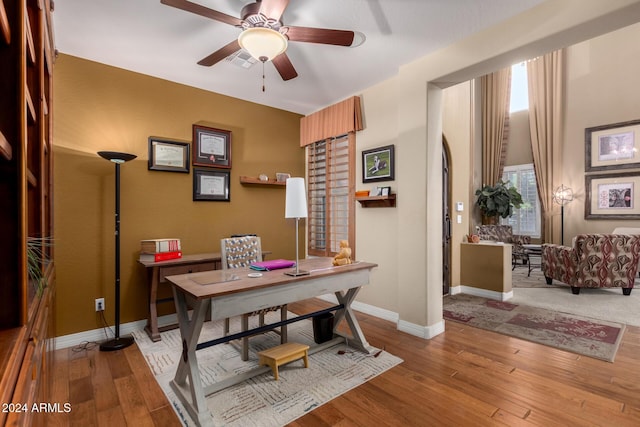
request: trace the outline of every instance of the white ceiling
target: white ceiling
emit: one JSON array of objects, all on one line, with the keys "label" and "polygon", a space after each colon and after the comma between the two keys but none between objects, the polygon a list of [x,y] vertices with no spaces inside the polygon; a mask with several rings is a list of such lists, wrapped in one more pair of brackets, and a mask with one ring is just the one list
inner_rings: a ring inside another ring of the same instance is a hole
[{"label": "white ceiling", "polygon": [[[392,77],[401,66],[509,18],[538,4],[544,0],[292,0],[281,19],[285,25],[328,28],[358,31],[367,38],[359,47],[343,47],[306,43],[290,42],[287,53],[298,73],[298,78],[284,82],[271,63],[265,66],[266,91],[262,93],[262,66],[260,62],[247,70],[224,60],[211,67],[196,65],[198,61],[236,38],[241,30],[229,25],[161,4],[159,0],[56,0],[53,16],[57,50],[63,53],[230,96],[302,114],[308,114]],[[236,17],[240,17],[240,9],[251,0],[191,0],[196,3]]]}]

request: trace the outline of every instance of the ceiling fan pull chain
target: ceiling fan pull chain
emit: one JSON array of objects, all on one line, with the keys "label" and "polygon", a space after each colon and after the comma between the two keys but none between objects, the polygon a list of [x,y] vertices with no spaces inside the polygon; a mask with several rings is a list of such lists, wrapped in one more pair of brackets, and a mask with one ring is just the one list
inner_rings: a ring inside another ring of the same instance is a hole
[{"label": "ceiling fan pull chain", "polygon": [[262,67],[262,91],[265,92],[265,64],[266,60],[262,59],[265,57],[261,57]]}]

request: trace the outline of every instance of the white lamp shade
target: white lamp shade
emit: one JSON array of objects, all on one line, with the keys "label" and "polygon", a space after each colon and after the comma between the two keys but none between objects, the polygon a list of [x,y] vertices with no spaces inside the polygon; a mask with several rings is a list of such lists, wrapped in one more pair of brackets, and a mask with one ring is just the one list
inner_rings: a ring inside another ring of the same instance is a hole
[{"label": "white lamp shade", "polygon": [[286,50],[288,43],[286,37],[277,31],[269,28],[258,27],[249,28],[241,32],[238,38],[238,42],[242,48],[248,52],[253,57],[263,62],[270,61],[274,58],[282,53]]},{"label": "white lamp shade", "polygon": [[285,213],[285,218],[306,218],[308,214],[307,205],[305,183],[304,178],[298,177],[295,177],[286,179],[286,190]]}]

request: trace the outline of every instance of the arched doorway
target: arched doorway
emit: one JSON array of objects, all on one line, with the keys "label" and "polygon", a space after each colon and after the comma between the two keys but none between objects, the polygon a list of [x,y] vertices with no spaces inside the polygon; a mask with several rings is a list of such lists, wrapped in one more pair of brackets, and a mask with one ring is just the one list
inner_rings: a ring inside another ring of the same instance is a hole
[{"label": "arched doorway", "polygon": [[442,205],[443,209],[442,216],[443,220],[442,225],[442,253],[443,259],[442,263],[443,279],[443,295],[448,295],[451,282],[451,218],[450,211],[451,207],[450,196],[450,159],[448,146],[445,138],[443,134],[442,161],[442,190],[443,188]]}]

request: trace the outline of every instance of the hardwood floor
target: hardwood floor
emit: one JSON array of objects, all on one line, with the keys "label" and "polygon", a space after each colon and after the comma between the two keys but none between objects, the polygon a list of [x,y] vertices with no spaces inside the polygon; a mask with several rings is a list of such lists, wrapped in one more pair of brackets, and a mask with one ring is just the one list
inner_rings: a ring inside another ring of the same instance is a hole
[{"label": "hardwood floor", "polygon": [[[526,426],[640,426],[640,327],[627,327],[614,364],[447,321],[444,333],[428,341],[397,331],[395,324],[357,312],[362,328],[370,343],[404,359],[403,363],[293,422],[290,426],[476,426],[493,425]],[[136,345],[114,352],[58,350],[55,354],[56,360],[52,402],[71,403],[71,413],[47,415],[47,426],[94,426],[175,426],[180,424],[172,408],[154,379]],[[315,299],[289,305],[290,311],[303,313],[331,305]]]}]

